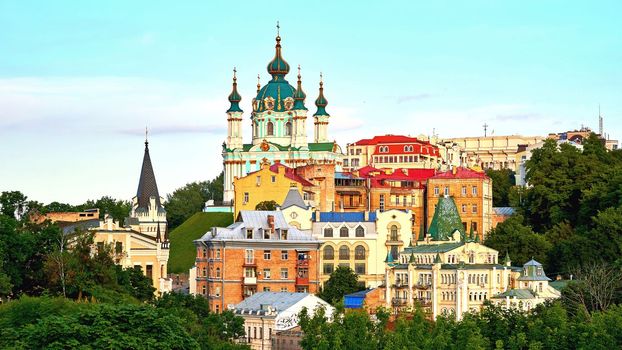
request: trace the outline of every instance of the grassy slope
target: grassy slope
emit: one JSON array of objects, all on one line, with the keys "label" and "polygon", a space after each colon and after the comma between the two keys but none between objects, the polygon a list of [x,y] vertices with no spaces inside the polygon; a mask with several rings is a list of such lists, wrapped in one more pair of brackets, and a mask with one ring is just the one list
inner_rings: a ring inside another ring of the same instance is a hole
[{"label": "grassy slope", "polygon": [[225,227],[232,223],[233,218],[231,213],[205,213],[201,212],[195,214],[178,227],[173,230],[170,234],[170,254],[168,264],[168,269],[169,273],[187,273],[190,267],[195,263],[196,252],[193,240],[198,239],[209,230],[212,226]]}]

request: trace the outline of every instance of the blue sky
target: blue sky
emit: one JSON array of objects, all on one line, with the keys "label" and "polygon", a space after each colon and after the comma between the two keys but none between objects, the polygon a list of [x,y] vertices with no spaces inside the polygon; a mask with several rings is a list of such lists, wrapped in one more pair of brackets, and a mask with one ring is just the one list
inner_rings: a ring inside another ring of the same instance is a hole
[{"label": "blue sky", "polygon": [[[280,21],[284,57],[293,68],[300,63],[309,107],[316,98],[320,70],[324,73],[328,110],[332,117],[328,133],[342,145],[380,133],[430,134],[434,131],[442,137],[483,135],[482,124],[489,124],[495,135],[513,134],[540,135],[588,126],[596,129],[599,103],[605,118],[605,132],[618,139],[622,138],[622,7],[621,1],[479,1],[289,2],[285,3],[193,1],[0,1],[0,190],[20,190],[30,197],[47,203],[54,200],[75,203],[105,195],[128,199],[135,194],[143,151],[144,127],[149,125],[151,154],[162,195],[191,181],[210,179],[221,171],[220,147],[226,135],[226,98],[230,91],[232,68],[237,65],[242,108],[249,112],[258,72],[264,83],[269,77],[265,67],[274,54],[275,22]],[[250,122],[243,126],[250,139]]]}]

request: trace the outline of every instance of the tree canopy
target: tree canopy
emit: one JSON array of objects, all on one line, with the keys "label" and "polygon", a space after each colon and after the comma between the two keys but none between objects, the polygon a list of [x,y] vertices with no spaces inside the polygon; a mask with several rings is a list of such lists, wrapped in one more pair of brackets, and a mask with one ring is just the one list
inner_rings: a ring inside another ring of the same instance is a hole
[{"label": "tree canopy", "polygon": [[322,289],[318,294],[318,297],[334,305],[342,302],[344,295],[359,291],[364,288],[358,283],[358,276],[350,267],[338,266],[332,273]]}]

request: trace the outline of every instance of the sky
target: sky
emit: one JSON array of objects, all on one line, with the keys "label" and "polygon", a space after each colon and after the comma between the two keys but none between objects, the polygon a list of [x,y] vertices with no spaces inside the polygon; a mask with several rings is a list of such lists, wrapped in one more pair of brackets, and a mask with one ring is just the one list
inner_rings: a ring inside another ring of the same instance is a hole
[{"label": "sky", "polygon": [[[606,131],[612,139],[622,139],[622,26],[618,17],[622,10],[621,1],[328,1],[267,3],[252,1],[0,1],[0,191],[17,190],[42,203],[56,201],[77,204],[106,195],[128,200],[135,196],[144,149],[145,127],[149,128],[150,153],[162,197],[189,182],[209,180],[222,171],[221,145],[226,136],[226,119],[233,67],[237,67],[241,107],[249,112],[259,73],[264,84],[270,77],[265,68],[274,55],[277,20],[280,24],[284,57],[292,68],[288,80],[295,84],[295,67],[300,63],[310,116],[314,113],[320,72],[324,73],[324,86],[330,115],[329,136],[342,145],[379,134],[436,135],[441,137],[482,136],[485,122],[494,135],[542,135],[576,129],[584,125],[597,130],[600,104]],[[250,142],[250,119],[244,119],[245,142]]]}]

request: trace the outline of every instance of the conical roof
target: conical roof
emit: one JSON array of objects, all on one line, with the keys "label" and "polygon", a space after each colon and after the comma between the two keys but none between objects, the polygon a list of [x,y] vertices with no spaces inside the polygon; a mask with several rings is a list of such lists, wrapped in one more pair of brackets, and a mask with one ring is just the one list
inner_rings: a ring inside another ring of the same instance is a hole
[{"label": "conical roof", "polygon": [[139,182],[137,192],[138,208],[148,209],[151,197],[155,197],[156,206],[159,207],[161,206],[160,198],[149,152],[148,145],[148,141],[145,141],[145,149]]},{"label": "conical roof", "polygon": [[434,241],[446,241],[450,239],[456,230],[460,232],[462,237],[464,237],[464,228],[457,207],[452,197],[440,197],[436,207],[432,221],[428,230],[428,233]]},{"label": "conical roof", "polygon": [[305,203],[297,188],[295,187],[290,187],[285,199],[281,205],[281,209],[284,209],[288,208],[292,206],[297,206],[304,209],[307,209],[308,207]]},{"label": "conical roof", "polygon": [[234,67],[233,84],[232,91],[228,98],[229,102],[231,103],[230,108],[226,111],[229,112],[243,112],[239,105],[239,101],[240,102],[242,98],[240,94],[238,93],[237,88],[237,83],[236,70]]}]

